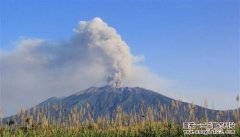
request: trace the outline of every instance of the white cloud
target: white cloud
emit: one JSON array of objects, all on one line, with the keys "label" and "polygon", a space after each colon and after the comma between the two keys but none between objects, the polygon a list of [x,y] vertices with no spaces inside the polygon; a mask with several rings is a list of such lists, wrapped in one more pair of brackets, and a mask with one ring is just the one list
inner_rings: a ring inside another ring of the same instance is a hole
[{"label": "white cloud", "polygon": [[128,46],[121,38],[114,28],[110,27],[99,18],[95,18],[91,21],[81,21],[76,29],[74,29],[75,35],[71,38],[62,42],[58,42],[54,43],[38,39],[25,39],[21,40],[16,43],[16,48],[14,51],[6,52],[1,51],[0,61],[1,79],[1,88],[2,96],[1,98],[3,110],[6,115],[13,114],[21,107],[27,108],[40,102],[47,98],[54,96],[66,96],[83,89],[93,86],[103,86],[109,84],[117,86],[138,86],[159,91],[163,90],[168,85],[168,81],[159,77],[150,71],[149,71],[147,67],[139,64],[142,57],[132,55]]},{"label": "white cloud", "polygon": [[21,107],[28,108],[50,97],[57,96],[67,96],[84,89],[94,86],[103,86],[108,84],[134,87],[137,86],[157,91],[164,95],[185,101],[192,102],[201,105],[206,97],[209,101],[209,107],[213,103],[217,109],[232,109],[237,107],[234,99],[237,94],[231,93],[217,89],[200,89],[197,87],[191,88],[183,84],[179,81],[170,81],[163,78],[150,71],[150,69],[140,63],[144,60],[144,56],[136,56],[132,54],[129,47],[122,39],[115,29],[109,26],[99,18],[96,18],[91,21],[81,21],[78,27],[74,29],[75,35],[68,40],[56,42],[51,42],[40,39],[23,39],[15,43],[16,47],[12,52],[0,51],[0,107],[3,111],[5,116],[16,113]]}]

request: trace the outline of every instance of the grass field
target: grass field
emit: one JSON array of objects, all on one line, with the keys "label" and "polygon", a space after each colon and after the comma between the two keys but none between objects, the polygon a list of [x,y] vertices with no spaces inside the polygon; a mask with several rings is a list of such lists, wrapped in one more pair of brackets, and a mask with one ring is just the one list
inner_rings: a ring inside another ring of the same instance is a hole
[{"label": "grass field", "polygon": [[[20,119],[8,121],[8,123],[3,125],[0,120],[0,136],[3,137],[86,137],[103,137],[107,136],[112,137],[169,137],[194,136],[207,136],[205,135],[184,135],[183,130],[182,122],[176,122],[177,119],[173,117],[170,117],[174,115],[169,111],[158,113],[154,112],[152,108],[148,108],[147,112],[143,114],[139,113],[129,114],[124,113],[121,107],[118,107],[114,118],[110,118],[109,116],[99,117],[96,119],[92,118],[89,112],[85,111],[83,113],[75,108],[71,112],[65,119],[52,120],[48,119],[47,113],[43,113],[37,111],[34,118],[30,115],[28,115],[25,111],[21,110],[17,116]],[[240,124],[239,119],[237,123],[236,121],[235,134],[233,135],[206,135],[209,136],[233,136],[240,137]],[[193,110],[189,110],[189,116],[186,121],[196,121],[193,116]],[[208,120],[207,116],[200,120],[200,122],[207,122]],[[81,120],[82,115],[88,116]],[[164,114],[169,114],[170,118],[169,116],[164,117]],[[239,117],[238,113],[237,111],[236,118]],[[158,117],[162,119],[156,118]]]},{"label": "grass field", "polygon": [[[9,126],[1,129],[0,136],[3,137],[86,137],[84,136],[91,137],[103,137],[107,136],[114,137],[165,137],[179,137],[184,136],[183,132],[182,127],[181,125],[176,125],[164,122],[163,123],[159,122],[144,122],[135,125],[129,126],[122,126],[115,124],[109,125],[104,127],[104,126],[99,123],[88,123],[88,124],[76,127],[72,127],[68,128],[64,127],[65,126],[61,127],[58,125],[40,125],[33,127],[29,128],[23,127],[15,127],[14,129],[10,127]],[[239,137],[240,135],[240,129],[239,125],[236,129],[236,134],[234,135],[220,135],[223,136],[234,136]],[[207,136],[205,135],[191,135],[194,136]],[[219,135],[206,135],[209,136],[221,136]],[[191,136],[189,135],[184,135],[187,136]]]}]

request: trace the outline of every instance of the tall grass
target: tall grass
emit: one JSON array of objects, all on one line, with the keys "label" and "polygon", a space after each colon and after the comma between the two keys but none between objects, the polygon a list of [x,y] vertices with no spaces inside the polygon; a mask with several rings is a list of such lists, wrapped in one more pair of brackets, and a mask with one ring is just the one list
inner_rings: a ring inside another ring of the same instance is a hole
[{"label": "tall grass", "polygon": [[[137,110],[134,106],[130,112],[125,112],[121,106],[117,106],[113,113],[95,117],[95,115],[91,109],[91,105],[87,103],[82,106],[74,106],[67,114],[65,109],[58,105],[54,104],[48,105],[48,107],[42,108],[33,108],[32,111],[27,111],[21,108],[17,115],[13,119],[9,119],[7,123],[3,125],[1,121],[2,117],[0,112],[0,136],[4,137],[71,137],[91,136],[97,137],[114,136],[114,137],[118,136],[141,137],[141,136],[148,137],[153,137],[157,136],[161,137],[180,136],[184,136],[182,128],[182,121],[207,121],[210,119],[206,109],[203,109],[202,112],[197,112],[196,106],[192,103],[182,107],[181,101],[173,101],[170,106],[158,103],[157,108],[152,106],[145,107],[143,102]],[[237,126],[235,136],[240,136],[239,116],[240,117],[239,111],[235,111],[234,114]],[[228,115],[228,113],[223,111],[217,112],[215,121],[227,121],[227,119],[222,119]],[[203,113],[201,118],[196,117],[197,113]],[[54,116],[58,112],[58,117]],[[198,137],[202,135],[194,135]]]}]

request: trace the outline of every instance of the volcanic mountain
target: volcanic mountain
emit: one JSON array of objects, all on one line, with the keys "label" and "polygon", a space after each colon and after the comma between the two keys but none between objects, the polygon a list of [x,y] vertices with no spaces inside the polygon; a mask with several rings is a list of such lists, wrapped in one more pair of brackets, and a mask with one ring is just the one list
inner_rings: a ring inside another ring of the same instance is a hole
[{"label": "volcanic mountain", "polygon": [[[164,120],[164,119],[173,120],[173,119],[178,122],[189,120],[193,118],[199,120],[203,119],[214,120],[235,121],[237,110],[229,110],[225,111],[215,110],[210,109],[196,105],[176,100],[170,98],[153,91],[138,87],[130,88],[132,87],[121,87],[105,86],[103,87],[92,87],[69,96],[68,97],[60,98],[55,97],[48,99],[34,107],[29,109],[24,113],[30,117],[32,115],[35,120],[37,117],[37,113],[41,113],[41,115],[47,115],[45,116],[52,120],[60,119],[59,118],[63,120],[73,113],[77,113],[81,115],[80,119],[83,120],[90,117],[93,119],[97,119],[99,117],[106,117],[113,119],[119,111],[127,115],[137,115],[141,117],[145,117],[151,113],[155,119]],[[13,116],[4,119],[5,122],[13,119]]]}]

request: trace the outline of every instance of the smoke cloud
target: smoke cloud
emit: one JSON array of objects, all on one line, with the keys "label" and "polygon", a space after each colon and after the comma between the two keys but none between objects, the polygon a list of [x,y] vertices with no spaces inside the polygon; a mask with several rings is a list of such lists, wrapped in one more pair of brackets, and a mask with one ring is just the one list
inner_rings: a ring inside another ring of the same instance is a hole
[{"label": "smoke cloud", "polygon": [[0,63],[1,77],[0,81],[1,85],[1,106],[6,115],[14,114],[20,107],[28,108],[50,97],[57,96],[66,96],[86,88],[93,86],[98,86],[111,85],[116,87],[125,86],[139,86],[159,91],[163,90],[168,82],[149,71],[147,67],[140,64],[142,60],[142,56],[136,56],[132,55],[129,47],[122,39],[115,29],[111,27],[98,17],[90,21],[80,21],[79,26],[74,30],[75,32],[74,36],[68,40],[56,42],[51,42],[39,39],[23,39],[15,43],[17,48],[12,51],[1,51],[0,58]]},{"label": "smoke cloud", "polygon": [[111,85],[116,86],[120,86],[123,79],[124,79],[131,74],[132,66],[134,57],[130,54],[129,48],[126,44],[117,33],[114,29],[110,27],[99,18],[95,18],[92,22],[89,22],[81,21],[78,28],[74,30],[77,32],[77,37],[82,38],[83,38],[87,41],[81,46],[87,46],[86,49],[88,50],[89,54],[88,54],[91,61],[95,63],[99,63],[103,66],[106,67],[105,69],[107,73],[106,77],[106,81]]}]

